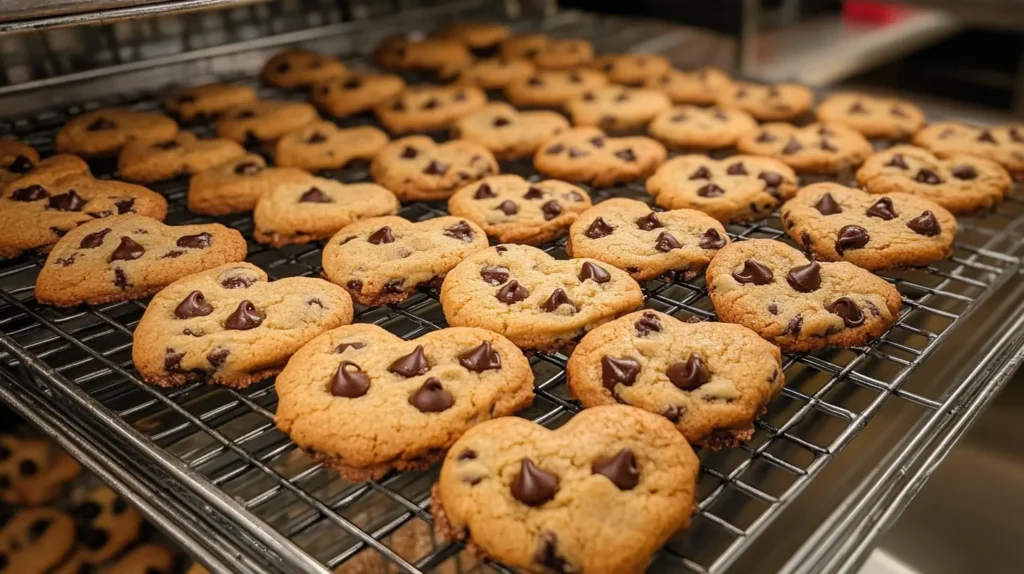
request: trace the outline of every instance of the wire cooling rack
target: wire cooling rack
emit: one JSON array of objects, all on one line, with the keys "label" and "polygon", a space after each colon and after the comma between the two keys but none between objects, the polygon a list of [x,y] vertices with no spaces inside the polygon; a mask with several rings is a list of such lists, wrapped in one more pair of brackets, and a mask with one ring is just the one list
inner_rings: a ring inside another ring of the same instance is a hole
[{"label": "wire cooling rack", "polygon": [[[195,493],[279,559],[288,571],[474,572],[507,569],[497,564],[477,562],[458,544],[436,542],[430,534],[429,491],[438,471],[394,473],[379,481],[352,484],[316,462],[273,426],[276,397],[271,378],[242,391],[196,383],[168,390],[143,384],[131,364],[132,332],[145,310],[145,302],[127,302],[61,310],[37,304],[32,291],[44,256],[31,254],[0,263],[0,368],[11,375],[31,366],[37,384],[56,397],[74,397],[102,431],[132,444],[137,455],[162,466],[186,489]],[[906,401],[933,412],[943,410],[949,389],[914,388],[909,377],[979,304],[1019,270],[1020,225],[1024,220],[1024,202],[1015,194],[994,212],[962,220],[953,256],[926,268],[885,274],[903,295],[903,308],[895,327],[865,347],[784,356],[786,388],[757,422],[753,440],[739,448],[700,452],[699,506],[691,528],[673,538],[656,557],[652,571],[721,572],[731,565],[888,401]],[[554,429],[580,410],[565,385],[566,354],[536,353],[530,360],[536,379],[536,400],[519,415]],[[446,326],[436,291],[425,289],[403,303],[379,308],[357,308],[356,321],[377,324],[406,339]],[[0,124],[0,134],[11,133],[50,154],[54,133],[68,118],[86,109],[113,104],[158,111],[163,94],[141,94],[109,102],[94,102]],[[682,318],[715,319],[702,276],[691,280],[655,280],[644,283],[645,306]],[[265,269],[272,280],[293,276],[319,277],[322,243],[271,248],[250,242],[247,260]],[[186,211],[186,180],[152,186],[169,200],[169,225],[217,221],[252,237],[253,225],[250,213],[209,219]],[[732,239],[769,238],[789,242],[776,215],[755,224],[727,226]],[[399,215],[417,221],[448,214],[444,202],[404,204]],[[650,200],[641,183],[590,190],[595,203],[613,196]],[[529,162],[503,163],[502,171],[539,179]],[[365,169],[353,168],[325,174],[349,182],[369,179]],[[566,259],[563,240],[542,247],[553,256]],[[113,165],[93,165],[98,177],[114,177]],[[261,87],[263,97],[295,97]],[[193,128],[199,135],[210,135],[209,125]],[[366,123],[371,119],[359,118],[341,124]]]}]

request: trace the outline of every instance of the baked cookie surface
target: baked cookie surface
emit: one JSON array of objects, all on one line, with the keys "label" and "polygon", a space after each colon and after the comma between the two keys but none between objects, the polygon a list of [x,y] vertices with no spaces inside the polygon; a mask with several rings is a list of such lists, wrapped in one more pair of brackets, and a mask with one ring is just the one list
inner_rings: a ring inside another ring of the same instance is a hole
[{"label": "baked cookie surface", "polygon": [[262,80],[266,83],[280,88],[291,89],[305,88],[333,77],[342,76],[347,73],[347,67],[335,57],[306,50],[290,49],[276,54],[266,62],[261,73]]},{"label": "baked cookie surface", "polygon": [[40,158],[38,152],[32,147],[22,142],[7,138],[0,138],[0,188],[34,169]]},{"label": "baked cookie surface", "polygon": [[343,76],[331,78],[316,84],[310,92],[310,99],[319,109],[334,117],[343,118],[372,110],[379,103],[394,98],[406,89],[405,81],[398,75],[359,71],[349,73]]},{"label": "baked cookie surface", "polygon": [[7,504],[15,505],[36,506],[48,503],[62,494],[67,485],[81,474],[81,465],[55,444],[43,438],[20,437],[12,435],[0,435],[0,500]]},{"label": "baked cookie surface", "polygon": [[178,132],[178,125],[173,119],[159,114],[140,112],[124,108],[103,108],[84,112],[75,116],[65,124],[56,135],[55,144],[59,152],[87,157],[96,157],[116,155],[124,145],[131,141],[139,141],[143,143],[156,143],[173,139]]},{"label": "baked cookie surface", "polygon": [[393,133],[424,132],[446,129],[457,119],[482,108],[487,102],[487,97],[478,86],[438,86],[425,84],[410,87],[391,100],[377,105],[374,109],[377,116],[386,129]]},{"label": "baked cookie surface", "polygon": [[416,71],[428,71],[437,72],[460,69],[472,61],[472,56],[461,40],[444,37],[428,37],[421,40],[413,40],[407,37],[395,35],[384,39],[374,53],[375,62],[384,69],[409,72]]},{"label": "baked cookie surface", "polygon": [[636,87],[642,86],[648,78],[662,74],[670,68],[670,62],[664,57],[656,54],[642,53],[624,53],[620,54],[603,54],[596,57],[589,65],[604,72],[613,83]]},{"label": "baked cookie surface", "polygon": [[646,87],[663,91],[675,104],[690,104],[707,105],[715,103],[718,93],[728,88],[732,83],[731,78],[718,68],[709,67],[693,70],[668,69],[659,74],[647,77],[644,83]]},{"label": "baked cookie surface", "polygon": [[315,121],[281,137],[275,144],[275,165],[283,167],[294,167],[313,172],[328,169],[339,169],[356,160],[368,162],[388,143],[389,138],[383,131],[372,126],[360,126],[348,128],[342,128],[330,121]]},{"label": "baked cookie surface", "polygon": [[98,486],[75,501],[75,505],[70,511],[77,524],[79,547],[84,564],[98,565],[115,557],[138,539],[143,523],[142,516],[122,497],[106,486]]},{"label": "baked cookie surface", "polygon": [[896,98],[885,98],[853,93],[840,93],[829,96],[819,104],[816,110],[817,117],[820,122],[839,123],[852,128],[868,137],[883,137],[897,139],[907,138],[915,133],[924,125],[925,117],[921,109],[908,101]]},{"label": "baked cookie surface", "polygon": [[184,122],[189,122],[216,118],[222,112],[231,108],[256,101],[258,97],[255,90],[248,85],[236,83],[223,83],[219,82],[179,89],[172,93],[165,101],[165,108],[172,114]]},{"label": "baked cookie surface", "polygon": [[658,113],[647,127],[651,135],[667,145],[678,148],[715,149],[733,146],[740,137],[757,129],[757,122],[749,115],[739,109],[725,109],[701,107],[693,105],[679,105]]},{"label": "baked cookie surface", "polygon": [[598,126],[607,131],[620,131],[633,129],[648,124],[657,114],[671,107],[669,99],[660,91],[641,88],[631,88],[619,86],[607,86],[586,91],[566,102],[565,108],[575,126]]},{"label": "baked cookie surface", "polygon": [[223,164],[197,173],[190,178],[187,200],[189,211],[207,215],[222,215],[253,210],[259,197],[265,192],[287,182],[303,181],[309,177],[309,173],[293,168],[268,168],[263,157],[258,154],[246,154]]},{"label": "baked cookie surface", "polygon": [[638,180],[646,177],[665,161],[667,152],[663,145],[648,137],[610,137],[597,127],[579,127],[566,130],[540,147],[534,155],[534,167],[546,175],[567,181],[586,183],[599,187],[611,186],[617,183]]},{"label": "baked cookie surface", "polygon": [[391,191],[403,201],[436,200],[449,198],[458,188],[499,172],[498,162],[487,148],[477,143],[463,140],[453,140],[439,145],[428,136],[409,136],[390,142],[372,161],[370,171],[374,181]]},{"label": "baked cookie surface", "polygon": [[512,82],[505,86],[504,93],[509,102],[520,108],[560,108],[569,100],[584,93],[607,85],[609,80],[603,73],[587,68],[581,68],[574,70],[541,70],[527,78]]},{"label": "baked cookie surface", "polygon": [[459,70],[455,78],[455,83],[465,85],[474,85],[486,90],[499,89],[515,82],[527,79],[536,73],[536,68],[530,60],[523,58],[508,59],[504,58],[492,58],[476,61]]},{"label": "baked cookie surface", "polygon": [[317,119],[318,115],[314,107],[304,102],[281,100],[259,100],[225,110],[220,116],[216,126],[218,136],[248,145],[255,145],[265,141],[272,141]]},{"label": "baked cookie surface", "polygon": [[913,142],[917,145],[928,149],[941,157],[948,157],[963,154],[972,155],[992,160],[1000,164],[1012,174],[1017,175],[1024,174],[1024,124],[989,127],[979,127],[957,122],[940,122],[929,125],[914,135]]},{"label": "baked cookie surface", "polygon": [[45,507],[18,509],[0,530],[0,555],[5,556],[4,571],[14,573],[47,572],[61,561],[74,545],[76,537],[74,523],[68,515],[56,509]]},{"label": "baked cookie surface", "polygon": [[746,82],[737,82],[721,87],[714,102],[722,108],[738,108],[748,113],[755,118],[762,121],[783,121],[795,119],[809,111],[814,103],[814,94],[808,87],[799,84],[783,83],[765,85]]},{"label": "baked cookie surface", "polygon": [[559,113],[548,111],[519,111],[507,104],[495,102],[458,119],[452,128],[452,136],[484,145],[500,160],[509,160],[531,156],[542,144],[569,127],[569,122]]},{"label": "baked cookie surface", "polygon": [[855,168],[874,152],[872,146],[859,132],[842,124],[830,123],[817,123],[799,127],[784,123],[761,124],[760,129],[743,134],[737,141],[737,147],[742,153],[775,158],[801,173],[835,173]]},{"label": "baked cookie surface", "polygon": [[184,175],[190,175],[222,164],[245,154],[245,149],[237,142],[226,139],[199,139],[190,132],[181,132],[175,137],[165,142],[151,143],[135,140],[128,143],[122,148],[118,158],[118,172],[120,177],[127,181],[142,183],[152,183],[172,179]]}]

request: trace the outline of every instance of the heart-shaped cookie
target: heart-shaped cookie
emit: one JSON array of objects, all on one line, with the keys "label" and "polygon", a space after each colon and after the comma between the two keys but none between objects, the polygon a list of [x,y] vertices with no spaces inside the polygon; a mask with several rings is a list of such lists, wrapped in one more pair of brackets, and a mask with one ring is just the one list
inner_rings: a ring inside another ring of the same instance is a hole
[{"label": "heart-shaped cookie", "polygon": [[216,126],[218,136],[243,143],[247,146],[277,139],[287,133],[316,120],[318,116],[315,107],[305,102],[282,100],[259,100],[228,109],[220,115]]},{"label": "heart-shaped cookie", "polygon": [[722,222],[747,221],[761,219],[768,216],[782,203],[796,194],[798,182],[795,172],[782,162],[771,158],[740,155],[718,160],[701,155],[692,154],[676,157],[662,165],[648,181],[646,186],[649,193],[655,197],[656,204],[667,209],[689,208],[701,211]]},{"label": "heart-shaped cookie", "polygon": [[441,301],[446,319],[453,326],[482,327],[502,334],[522,348],[543,349],[557,349],[571,344],[576,338],[600,324],[639,307],[644,300],[639,286],[626,272],[595,260],[581,259],[557,260],[542,250],[525,245],[500,245],[474,254],[450,271],[441,288]]},{"label": "heart-shaped cookie", "polygon": [[0,553],[5,559],[5,570],[11,572],[48,572],[53,571],[74,546],[76,538],[76,526],[71,517],[59,510],[47,507],[24,508],[15,512],[0,529]]},{"label": "heart-shaped cookie", "polygon": [[291,355],[312,338],[328,330],[351,322],[353,314],[351,299],[345,290],[324,280],[304,277],[290,277],[270,283],[265,272],[254,265],[242,262],[228,264],[178,280],[162,290],[151,300],[134,333],[132,353],[133,362],[140,375],[151,384],[168,387],[203,378],[213,383],[242,388],[279,372]]},{"label": "heart-shaped cookie", "polygon": [[265,160],[260,154],[246,154],[223,164],[200,172],[190,178],[187,201],[189,211],[206,215],[222,215],[253,210],[260,196],[267,191],[290,181],[303,181],[309,178],[309,173],[295,168],[268,168]]},{"label": "heart-shaped cookie", "polygon": [[825,263],[812,262],[798,250],[778,241],[756,239],[733,243],[720,250],[709,266],[706,275],[708,290],[717,315],[722,321],[742,324],[787,352],[806,351],[828,347],[849,347],[861,345],[880,336],[897,320],[901,304],[900,295],[896,288],[878,276],[847,262]]},{"label": "heart-shaped cookie", "polygon": [[101,485],[86,493],[76,493],[75,504],[68,512],[76,519],[78,529],[79,551],[87,564],[99,564],[118,556],[126,548],[136,542],[143,526],[143,518],[136,509],[129,505],[126,500],[105,485]]},{"label": "heart-shaped cookie", "polygon": [[92,221],[74,229],[58,241],[50,253],[37,278],[35,293],[38,302],[63,307],[84,303],[97,304],[143,298],[153,294],[172,282],[188,275],[234,261],[243,261],[247,252],[246,241],[239,232],[219,224],[168,226],[149,217],[127,214]]},{"label": "heart-shaped cookie", "polygon": [[140,141],[146,143],[155,143],[173,139],[179,130],[177,123],[172,119],[159,113],[141,112],[125,108],[103,108],[82,112],[66,122],[54,138],[58,152],[88,157],[113,156],[129,141]]},{"label": "heart-shaped cookie", "polygon": [[505,88],[504,93],[509,102],[520,108],[560,108],[565,102],[582,93],[609,84],[606,75],[600,72],[584,68],[574,70],[543,70],[525,79],[510,83]]},{"label": "heart-shaped cookie", "polygon": [[457,119],[486,106],[487,97],[483,90],[475,86],[448,86],[417,84],[409,87],[397,96],[376,106],[374,111],[383,126],[391,133],[428,132],[447,128]]},{"label": "heart-shaped cookie", "polygon": [[801,127],[785,123],[768,123],[760,126],[759,130],[746,133],[737,140],[737,147],[742,153],[775,158],[790,166],[798,172],[830,174],[857,167],[873,152],[872,146],[858,131],[838,123],[816,123]]},{"label": "heart-shaped cookie", "polygon": [[594,258],[627,271],[637,281],[651,279],[667,273],[676,272],[683,276],[692,277],[705,268],[717,250],[729,242],[724,226],[711,217],[696,210],[683,209],[656,213],[644,202],[623,198],[611,198],[585,211],[571,227],[565,251],[571,256]]},{"label": "heart-shaped cookie", "polygon": [[957,228],[956,220],[950,212],[934,202],[906,193],[893,193],[885,195],[873,195],[831,182],[822,182],[801,189],[794,199],[783,206],[781,216],[784,228],[792,238],[814,254],[815,259],[829,261],[847,261],[869,270],[925,266],[950,255]]},{"label": "heart-shaped cookie", "polygon": [[667,417],[690,443],[717,448],[736,445],[749,440],[753,433],[753,420],[782,389],[784,380],[779,349],[741,325],[715,322],[687,323],[655,311],[645,310],[636,312],[601,326],[587,334],[573,352],[567,366],[568,383],[575,397],[588,407],[623,403]]},{"label": "heart-shaped cookie", "polygon": [[323,266],[326,277],[335,284],[345,287],[356,301],[366,306],[375,306],[402,301],[415,293],[418,286],[425,285],[439,288],[444,276],[461,261],[471,254],[488,247],[488,242],[484,231],[474,223],[458,217],[440,217],[414,223],[396,215],[365,220],[345,227],[328,242],[323,251]]},{"label": "heart-shaped cookie", "polygon": [[463,140],[454,140],[439,145],[428,136],[410,136],[390,142],[372,161],[370,171],[374,181],[391,191],[402,201],[425,201],[446,199],[457,189],[482,178],[500,172],[497,161],[487,148],[480,144]]},{"label": "heart-shaped cookie", "polygon": [[431,496],[432,512],[438,534],[447,539],[461,539],[490,558],[526,572],[582,572],[590,574],[628,574],[644,572],[654,552],[674,533],[688,525],[693,510],[699,461],[683,437],[664,417],[628,406],[614,405],[583,410],[554,432],[522,418],[507,417],[485,422],[469,430],[450,448]]},{"label": "heart-shaped cookie", "polygon": [[312,172],[321,170],[342,168],[353,161],[360,160],[368,162],[388,143],[389,137],[382,131],[372,126],[360,126],[348,128],[340,128],[332,121],[316,121],[284,135],[277,142],[275,148],[275,164],[282,167],[296,167]]},{"label": "heart-shaped cookie", "polygon": [[167,141],[154,143],[137,140],[129,141],[122,149],[118,158],[118,173],[123,180],[141,183],[150,183],[172,179],[179,176],[193,174],[222,164],[245,154],[245,149],[237,142],[225,139],[198,139],[190,132],[180,132],[176,137]]},{"label": "heart-shaped cookie", "polygon": [[378,479],[393,469],[403,470],[424,469],[441,459],[449,446],[470,427],[489,419],[512,414],[532,402],[534,377],[528,361],[518,348],[502,336],[484,329],[452,328],[431,332],[411,341],[403,340],[376,325],[360,324],[337,328],[310,341],[290,359],[287,366],[274,382],[279,399],[276,417],[277,427],[349,480]]},{"label": "heart-shaped cookie", "polygon": [[344,63],[335,57],[306,50],[294,49],[287,49],[276,54],[266,62],[261,73],[261,79],[268,84],[287,89],[296,89],[310,86],[321,81],[346,74],[348,70]]},{"label": "heart-shaped cookie", "polygon": [[569,122],[559,113],[548,111],[528,111],[520,112],[508,104],[496,102],[459,119],[452,129],[452,136],[479,143],[485,146],[500,160],[511,160],[530,156],[546,141],[569,127]]},{"label": "heart-shaped cookie", "polygon": [[617,183],[631,181],[645,178],[664,162],[667,152],[663,145],[648,137],[608,137],[597,127],[580,127],[567,130],[556,136],[539,148],[534,156],[534,167],[546,175],[568,181],[586,183],[598,187],[612,186]]}]

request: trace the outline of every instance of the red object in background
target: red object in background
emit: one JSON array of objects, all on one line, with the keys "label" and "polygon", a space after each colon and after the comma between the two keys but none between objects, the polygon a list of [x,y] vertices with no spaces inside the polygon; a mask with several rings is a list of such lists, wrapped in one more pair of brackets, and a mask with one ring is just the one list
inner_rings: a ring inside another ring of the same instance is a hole
[{"label": "red object in background", "polygon": [[862,1],[855,1],[849,0],[843,3],[843,15],[845,20],[881,24],[888,24],[901,20],[911,12],[912,8],[896,4]]}]

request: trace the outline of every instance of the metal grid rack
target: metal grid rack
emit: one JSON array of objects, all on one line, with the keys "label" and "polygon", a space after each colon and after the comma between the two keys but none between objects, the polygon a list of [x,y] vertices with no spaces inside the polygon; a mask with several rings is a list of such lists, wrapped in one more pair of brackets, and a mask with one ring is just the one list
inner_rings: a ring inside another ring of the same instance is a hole
[{"label": "metal grid rack", "polygon": [[[430,535],[429,492],[437,471],[394,473],[379,481],[351,484],[314,461],[272,425],[276,397],[271,379],[241,391],[195,383],[170,390],[145,385],[131,367],[131,334],[146,308],[143,301],[59,310],[37,304],[33,295],[34,280],[45,258],[31,255],[0,263],[0,378],[34,386],[43,397],[74,411],[102,434],[129,444],[138,457],[159,468],[244,536],[234,543],[255,547],[280,569],[314,571],[369,565],[388,571],[470,572],[507,569],[497,564],[477,564],[459,545],[435,542]],[[671,540],[656,557],[652,571],[723,572],[860,432],[884,404],[899,401],[918,406],[932,421],[949,409],[960,388],[917,389],[909,376],[986,299],[1020,270],[1020,227],[1024,222],[1024,198],[1017,192],[997,210],[984,216],[962,219],[954,256],[923,269],[885,274],[902,292],[904,306],[897,324],[881,338],[861,348],[785,356],[786,389],[757,422],[753,440],[738,449],[700,452],[699,506],[691,527]],[[565,354],[536,353],[530,359],[536,378],[536,400],[520,415],[552,428],[580,410],[565,386]],[[381,308],[357,308],[356,321],[375,323],[407,339],[446,326],[436,291],[424,290],[403,303]],[[120,104],[143,110],[160,109],[160,94],[139,94],[114,101],[95,102],[0,124],[0,134],[13,133],[48,155],[56,131],[71,115],[99,105]],[[702,276],[689,281],[654,280],[643,284],[646,306],[683,318],[715,319]],[[272,249],[251,242],[247,260],[265,269],[273,280],[290,276],[320,276],[321,243]],[[251,237],[253,225],[250,213],[211,219],[187,212],[185,180],[153,186],[169,199],[168,224],[218,221]],[[769,238],[787,241],[776,215],[755,224],[727,226],[732,239]],[[443,203],[405,204],[399,215],[415,221],[447,214]],[[596,202],[615,195],[650,200],[641,184],[589,190]],[[365,169],[353,168],[327,174],[346,182],[368,179]],[[528,161],[502,164],[502,171],[538,178]],[[562,240],[543,246],[554,257],[565,258]],[[111,165],[93,165],[98,177],[114,176]],[[298,97],[262,87],[264,97]],[[208,126],[194,129],[207,136]]]}]

